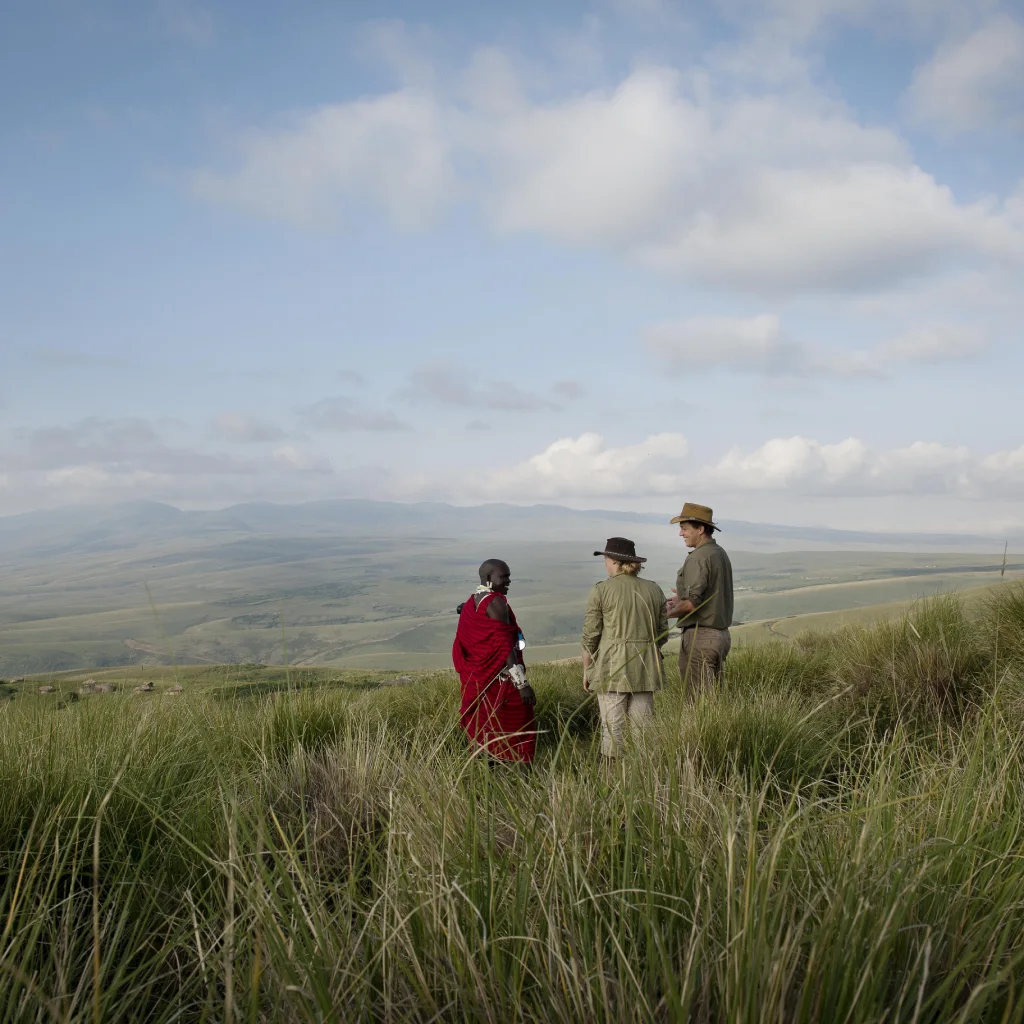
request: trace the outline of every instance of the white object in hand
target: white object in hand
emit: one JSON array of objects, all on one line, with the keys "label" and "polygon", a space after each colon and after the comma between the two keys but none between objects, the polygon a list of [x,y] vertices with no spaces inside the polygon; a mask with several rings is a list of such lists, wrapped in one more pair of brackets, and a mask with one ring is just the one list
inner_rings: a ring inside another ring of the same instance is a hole
[{"label": "white object in hand", "polygon": [[529,685],[523,665],[515,664],[506,670],[506,674],[519,691]]}]

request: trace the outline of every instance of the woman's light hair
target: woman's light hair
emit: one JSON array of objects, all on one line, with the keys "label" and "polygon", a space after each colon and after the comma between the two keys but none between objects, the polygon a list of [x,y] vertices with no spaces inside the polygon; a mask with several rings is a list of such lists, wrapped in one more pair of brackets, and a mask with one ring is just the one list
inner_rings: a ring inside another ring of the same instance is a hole
[{"label": "woman's light hair", "polygon": [[616,567],[615,574],[624,574],[636,576],[642,571],[642,564],[638,562],[620,562],[612,559]]}]

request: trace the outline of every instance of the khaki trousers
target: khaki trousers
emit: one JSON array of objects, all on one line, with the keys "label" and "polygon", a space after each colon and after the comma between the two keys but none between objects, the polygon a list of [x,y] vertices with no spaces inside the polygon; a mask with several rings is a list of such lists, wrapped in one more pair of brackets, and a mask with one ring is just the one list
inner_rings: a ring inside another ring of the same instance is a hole
[{"label": "khaki trousers", "polygon": [[728,629],[717,629],[698,626],[684,630],[679,655],[679,667],[684,690],[687,696],[694,698],[701,692],[720,681],[726,659],[731,648],[731,637]]},{"label": "khaki trousers", "polygon": [[654,705],[652,692],[639,692],[635,693],[597,693],[602,729],[602,754],[607,757],[613,757],[617,755],[622,745],[627,722],[634,741],[638,738],[642,729],[653,720]]}]

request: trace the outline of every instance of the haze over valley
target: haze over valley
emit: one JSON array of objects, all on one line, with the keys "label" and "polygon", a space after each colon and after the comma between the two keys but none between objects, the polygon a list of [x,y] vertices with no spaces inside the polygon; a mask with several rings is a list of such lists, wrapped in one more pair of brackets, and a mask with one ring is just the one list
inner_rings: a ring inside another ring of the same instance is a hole
[{"label": "haze over valley", "polygon": [[[512,601],[527,634],[532,661],[576,656],[586,592],[603,574],[603,564],[591,554],[611,535],[631,536],[650,560],[645,573],[668,591],[686,551],[664,515],[501,505],[458,507],[436,503],[406,504],[351,500],[288,505],[254,504],[191,513],[154,502],[61,510],[0,519],[0,676],[119,665],[250,663],[413,669],[448,666],[457,606],[473,588],[477,564],[497,554],[513,567]],[[738,636],[790,632],[803,621],[777,622],[795,616],[860,609],[984,585],[1000,579],[1003,545],[996,537],[876,534],[790,528],[725,521],[722,536],[736,566],[736,611]],[[1024,571],[1024,558],[1011,556],[1005,574],[1012,578]],[[1010,551],[1024,548],[1017,538]]]}]

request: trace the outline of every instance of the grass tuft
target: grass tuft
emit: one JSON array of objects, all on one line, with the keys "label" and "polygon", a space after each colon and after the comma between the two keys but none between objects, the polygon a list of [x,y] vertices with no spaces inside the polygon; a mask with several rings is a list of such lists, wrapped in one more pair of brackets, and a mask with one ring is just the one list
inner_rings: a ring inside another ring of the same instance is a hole
[{"label": "grass tuft", "polygon": [[610,768],[598,756],[595,701],[581,691],[579,662],[535,666],[540,750],[533,772],[489,768],[468,750],[457,726],[458,688],[451,673],[431,673],[390,687],[369,676],[247,667],[206,672],[205,689],[182,668],[183,695],[116,693],[44,699],[18,689],[0,708],[0,1020],[787,1021],[1022,1021],[1024,962],[1024,739],[1021,732],[1024,590],[1008,583],[975,620],[952,598],[923,603],[899,621],[736,650],[719,690],[688,702],[671,665],[654,726]]}]

